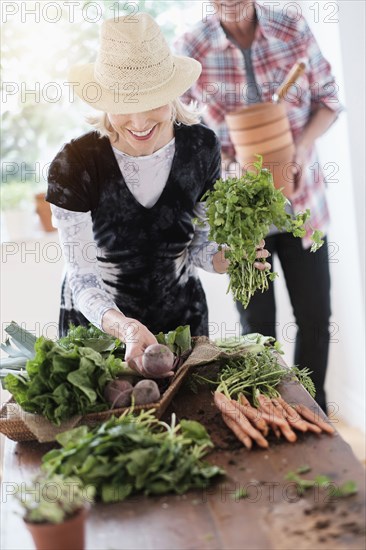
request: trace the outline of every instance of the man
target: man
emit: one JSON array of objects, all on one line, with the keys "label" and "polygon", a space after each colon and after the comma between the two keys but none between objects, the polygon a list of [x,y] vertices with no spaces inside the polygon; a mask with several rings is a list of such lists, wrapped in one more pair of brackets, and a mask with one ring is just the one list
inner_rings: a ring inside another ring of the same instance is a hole
[{"label": "man", "polygon": [[[221,143],[223,164],[226,174],[235,173],[235,150],[230,139],[224,115],[246,104],[271,101],[274,92],[284,80],[295,62],[301,59],[306,61],[306,71],[285,96],[287,112],[296,149],[293,166],[295,183],[290,205],[295,213],[311,208],[311,223],[302,242],[288,234],[273,232],[266,239],[266,247],[272,255],[276,254],[280,260],[298,329],[296,338],[295,363],[310,368],[317,391],[316,401],[326,411],[326,397],[324,387],[329,348],[330,282],[326,236],[324,246],[315,254],[309,253],[311,229],[327,230],[329,216],[325,195],[324,179],[314,147],[315,142],[332,124],[341,110],[329,64],[324,58],[299,8],[276,10],[270,4],[264,7],[251,0],[216,0],[202,3],[202,20],[176,43],[178,53],[191,56],[201,62],[203,68],[200,78],[185,96],[186,101],[194,100],[205,107],[204,116],[205,123],[216,131]],[[237,302],[243,332],[258,332],[276,337],[276,308],[273,284],[269,291],[255,294],[246,310]]]}]

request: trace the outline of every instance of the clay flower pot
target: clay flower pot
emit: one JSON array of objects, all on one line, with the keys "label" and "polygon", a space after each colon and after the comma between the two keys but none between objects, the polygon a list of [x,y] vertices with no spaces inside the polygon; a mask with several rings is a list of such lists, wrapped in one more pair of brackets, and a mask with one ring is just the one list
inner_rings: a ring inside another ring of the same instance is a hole
[{"label": "clay flower pot", "polygon": [[290,146],[293,142],[291,133],[286,131],[286,132],[280,135],[267,139],[262,139],[261,141],[247,145],[241,146],[236,146],[236,150],[238,158],[245,160],[249,156],[257,154],[264,156],[264,155],[273,153],[286,147]]},{"label": "clay flower pot", "polygon": [[260,126],[244,130],[232,130],[230,133],[231,140],[234,146],[249,145],[255,143],[260,143],[263,139],[264,134],[266,140],[276,137],[290,130],[289,122],[287,116],[280,119],[271,123],[266,124],[264,128]]},{"label": "clay flower pot", "polygon": [[85,524],[87,513],[87,508],[82,508],[71,517],[63,522],[58,524],[42,523],[35,523],[25,522],[25,523],[33,538],[37,550],[85,550]]},{"label": "clay flower pot", "polygon": [[244,170],[253,170],[253,163],[257,160],[256,155],[261,155],[263,159],[263,167],[269,169],[272,173],[275,187],[282,190],[286,197],[291,197],[294,185],[291,165],[295,150],[291,131],[284,103],[274,103],[268,102],[249,105],[226,115],[226,120],[229,130],[230,138],[236,150],[236,157]]},{"label": "clay flower pot", "polygon": [[234,130],[241,130],[255,128],[275,121],[287,116],[286,109],[284,103],[277,103],[266,102],[260,103],[252,104],[226,114],[226,121],[229,131]]}]

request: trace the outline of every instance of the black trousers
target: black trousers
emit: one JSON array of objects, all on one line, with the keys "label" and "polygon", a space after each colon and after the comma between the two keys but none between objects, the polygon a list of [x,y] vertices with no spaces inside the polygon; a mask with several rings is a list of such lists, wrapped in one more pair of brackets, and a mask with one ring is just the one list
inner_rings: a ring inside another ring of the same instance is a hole
[{"label": "black trousers", "polygon": [[[316,400],[322,409],[326,412],[326,397],[324,387],[328,359],[329,339],[329,322],[331,313],[330,304],[330,277],[327,244],[326,238],[323,246],[315,253],[311,253],[310,249],[304,250],[300,239],[286,233],[280,233],[266,238],[266,248],[272,255],[269,261],[276,270],[273,260],[275,255],[280,260],[297,327],[294,363],[301,368],[308,367],[313,373],[312,378],[316,388]],[[269,283],[270,289],[263,293],[257,292],[251,300],[246,311],[238,301],[236,305],[240,315],[241,324],[243,333],[257,332],[284,340],[289,327],[282,327],[281,334],[276,334],[276,315],[276,308],[273,283]]]}]

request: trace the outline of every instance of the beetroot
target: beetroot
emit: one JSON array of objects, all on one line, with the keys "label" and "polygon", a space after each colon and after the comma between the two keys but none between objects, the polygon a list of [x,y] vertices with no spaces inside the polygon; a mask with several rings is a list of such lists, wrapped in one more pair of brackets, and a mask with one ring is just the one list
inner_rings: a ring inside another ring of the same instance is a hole
[{"label": "beetroot", "polygon": [[142,364],[144,372],[146,376],[154,377],[158,377],[162,376],[166,374],[173,369],[174,359],[175,359],[174,355],[168,347],[162,344],[152,344],[146,348],[142,357]]},{"label": "beetroot", "polygon": [[111,408],[116,408],[129,406],[131,403],[131,396],[133,389],[132,385],[128,381],[120,379],[116,379],[111,381],[106,384],[104,391],[104,396],[106,400],[111,406]]},{"label": "beetroot", "polygon": [[133,396],[135,405],[143,405],[153,403],[159,401],[160,397],[160,392],[157,384],[152,380],[142,380],[137,383],[133,389],[132,396]]}]

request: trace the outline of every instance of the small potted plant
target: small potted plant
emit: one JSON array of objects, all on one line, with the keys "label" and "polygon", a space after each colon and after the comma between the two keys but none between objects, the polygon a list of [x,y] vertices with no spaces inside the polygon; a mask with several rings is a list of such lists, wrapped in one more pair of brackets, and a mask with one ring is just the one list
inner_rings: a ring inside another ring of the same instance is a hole
[{"label": "small potted plant", "polygon": [[38,550],[84,550],[85,544],[85,522],[88,509],[93,499],[94,493],[94,487],[83,487],[78,477],[66,477],[59,475],[46,476],[38,474],[29,485],[21,484],[16,495],[25,511],[23,518]]}]

